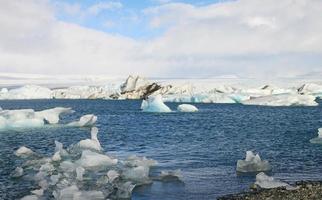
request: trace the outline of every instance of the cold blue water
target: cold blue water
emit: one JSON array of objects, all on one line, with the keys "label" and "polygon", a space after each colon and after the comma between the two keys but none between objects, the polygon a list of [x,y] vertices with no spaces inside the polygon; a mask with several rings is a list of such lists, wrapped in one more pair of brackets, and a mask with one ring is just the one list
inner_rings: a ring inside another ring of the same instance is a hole
[{"label": "cold blue water", "polygon": [[[82,115],[92,113],[98,116],[99,140],[107,153],[120,157],[136,154],[157,160],[160,164],[151,171],[156,174],[162,170],[170,170],[181,169],[184,183],[176,182],[155,182],[150,185],[135,188],[132,200],[161,200],[174,199],[178,200],[197,199],[215,199],[219,196],[244,191],[255,181],[255,176],[238,176],[235,171],[237,159],[244,159],[245,151],[252,150],[259,152],[261,157],[270,161],[273,168],[271,175],[275,177],[291,183],[298,180],[320,180],[322,173],[322,146],[308,143],[310,139],[317,136],[317,129],[322,126],[322,106],[314,107],[270,107],[246,106],[235,104],[196,104],[200,111],[196,113],[146,113],[139,111],[141,101],[78,100],[34,100],[26,101],[21,100],[17,101],[0,101],[0,106],[4,109],[14,109],[29,108],[40,110],[59,106],[72,107],[76,112],[71,115],[62,116],[62,122],[70,121],[78,118]],[[19,147],[24,145],[39,153],[53,155],[55,139],[67,146],[80,140],[89,137],[89,130],[85,128],[58,128],[42,128],[0,132],[0,199],[17,199],[29,194],[31,189],[38,188],[32,182],[10,179],[10,173],[22,162],[12,153]],[[167,103],[174,110],[178,104],[174,103]]]}]

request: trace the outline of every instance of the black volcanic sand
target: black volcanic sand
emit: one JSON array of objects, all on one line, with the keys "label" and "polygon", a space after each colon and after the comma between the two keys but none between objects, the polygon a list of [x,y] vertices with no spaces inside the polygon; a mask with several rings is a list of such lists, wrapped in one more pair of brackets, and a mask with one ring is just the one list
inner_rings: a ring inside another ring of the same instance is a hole
[{"label": "black volcanic sand", "polygon": [[269,189],[262,189],[254,187],[248,192],[247,192],[219,197],[218,200],[322,200],[322,182],[312,181],[299,181],[301,182],[296,182],[294,186],[296,188],[291,190],[286,190],[286,188],[284,187]]}]

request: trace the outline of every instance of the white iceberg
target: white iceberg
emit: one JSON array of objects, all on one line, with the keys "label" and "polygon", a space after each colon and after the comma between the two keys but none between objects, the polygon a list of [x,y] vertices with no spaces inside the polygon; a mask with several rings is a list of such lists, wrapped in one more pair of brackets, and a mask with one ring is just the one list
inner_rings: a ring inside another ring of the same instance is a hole
[{"label": "white iceberg", "polygon": [[322,144],[322,128],[319,128],[318,131],[318,137],[311,139],[310,138],[310,143],[317,144]]},{"label": "white iceberg", "polygon": [[178,106],[177,109],[178,111],[183,112],[197,112],[198,110],[198,108],[192,105],[188,104],[182,104]]},{"label": "white iceberg", "polygon": [[261,188],[270,189],[270,188],[287,187],[285,188],[290,189],[293,187],[288,184],[278,180],[276,180],[272,177],[266,175],[265,173],[261,172],[256,175],[256,180],[255,184],[259,186]]},{"label": "white iceberg", "polygon": [[161,95],[157,95],[155,96],[151,96],[147,99],[147,103],[143,106],[143,111],[146,112],[171,112],[171,110],[168,106],[163,103],[162,97]]},{"label": "white iceberg", "polygon": [[75,121],[68,124],[69,126],[86,127],[94,126],[97,120],[97,116],[96,116],[92,114],[88,114],[83,116],[78,120],[80,121]]},{"label": "white iceberg", "polygon": [[102,148],[99,141],[97,137],[98,131],[99,130],[95,127],[94,126],[91,130],[91,139],[88,139],[82,140],[76,145],[79,147],[83,149],[89,149],[99,151],[103,150],[102,149]]},{"label": "white iceberg", "polygon": [[252,105],[271,106],[316,106],[319,104],[315,101],[316,97],[309,95],[289,94],[280,94],[278,95],[272,95],[254,98],[242,102],[242,104],[248,105]]},{"label": "white iceberg", "polygon": [[30,156],[34,154],[34,152],[30,149],[24,146],[21,147],[15,151],[15,154],[16,156],[25,158]]},{"label": "white iceberg", "polygon": [[250,172],[255,172],[270,171],[271,169],[271,167],[268,161],[266,160],[261,160],[261,159],[258,153],[256,155],[251,151],[247,151],[246,154],[246,159],[244,160],[238,160],[237,162],[237,166],[236,171],[239,172],[247,173]]},{"label": "white iceberg", "polygon": [[9,90],[9,91],[4,90],[0,92],[0,99],[48,99],[52,98],[52,91],[48,88],[40,86],[34,85],[27,85],[22,87]]},{"label": "white iceberg", "polygon": [[45,125],[46,123],[49,124],[56,124],[58,123],[60,119],[60,115],[66,113],[70,113],[72,112],[71,108],[70,108],[56,107],[58,108],[49,109],[41,111],[35,111],[32,109],[9,110],[0,110],[0,130],[11,129],[24,128],[41,127]]}]

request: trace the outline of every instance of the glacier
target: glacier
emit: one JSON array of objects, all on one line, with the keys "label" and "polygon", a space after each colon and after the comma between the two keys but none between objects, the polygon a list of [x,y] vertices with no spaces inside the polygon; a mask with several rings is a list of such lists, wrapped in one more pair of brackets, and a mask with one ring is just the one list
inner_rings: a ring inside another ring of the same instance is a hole
[{"label": "glacier", "polygon": [[276,106],[317,106],[316,98],[322,98],[322,84],[320,81],[300,80],[293,80],[288,84],[289,80],[279,81],[272,80],[270,85],[265,81],[258,80],[230,79],[162,79],[152,81],[140,76],[129,76],[123,81],[122,79],[112,80],[102,83],[97,83],[100,85],[75,85],[56,88],[29,84],[24,86],[9,88],[4,87],[0,89],[0,99],[116,99],[120,100],[127,99],[147,99],[152,96],[162,95],[164,102],[197,103],[239,103],[247,105]]},{"label": "glacier", "polygon": [[[140,185],[150,184],[154,179],[150,175],[150,168],[159,164],[154,160],[143,157],[139,157],[135,155],[131,156],[124,160],[120,160],[104,153],[102,148],[98,150],[91,148],[75,148],[81,141],[64,149],[62,143],[55,141],[55,149],[54,154],[59,154],[60,159],[52,159],[54,155],[47,157],[37,153],[26,147],[21,147],[15,151],[15,155],[24,162],[23,164],[15,169],[11,176],[17,181],[30,181],[36,184],[27,196],[22,197],[22,199],[44,199],[48,196],[52,196],[56,199],[82,199],[86,200],[91,199],[130,199],[134,188]],[[161,172],[160,177],[164,177],[159,181],[171,181],[169,177],[181,177],[181,170],[173,172],[167,171]],[[91,131],[98,143],[97,135],[98,129],[94,126]],[[88,183],[94,183],[95,187],[89,187]],[[28,176],[28,179],[23,178]]]},{"label": "glacier", "polygon": [[260,154],[255,154],[251,151],[247,151],[245,160],[238,160],[237,163],[236,171],[239,172],[246,173],[257,172],[270,171],[271,169],[271,167],[268,161],[266,160],[262,160],[259,155]]}]

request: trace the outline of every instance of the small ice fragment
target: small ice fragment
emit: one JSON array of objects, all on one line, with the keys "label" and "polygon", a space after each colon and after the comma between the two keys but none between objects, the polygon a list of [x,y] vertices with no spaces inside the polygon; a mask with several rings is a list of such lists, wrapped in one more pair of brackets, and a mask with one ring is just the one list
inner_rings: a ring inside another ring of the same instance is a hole
[{"label": "small ice fragment", "polygon": [[269,189],[269,188],[286,187],[288,188],[291,187],[289,184],[282,182],[278,180],[276,180],[272,177],[266,175],[265,173],[261,172],[256,175],[256,180],[255,184],[262,188]]},{"label": "small ice fragment", "polygon": [[144,104],[143,109],[144,112],[171,112],[171,109],[166,105],[164,103],[161,95],[157,95],[155,96],[151,96],[147,99],[147,103],[141,103]]},{"label": "small ice fragment", "polygon": [[81,158],[77,161],[80,165],[86,169],[87,168],[93,168],[105,166],[109,166],[116,165],[118,161],[117,159],[113,159],[106,155],[90,151],[91,150],[84,150],[82,153]]},{"label": "small ice fragment", "polygon": [[31,191],[31,193],[37,195],[39,197],[43,195],[44,191],[43,189],[39,189]]},{"label": "small ice fragment", "polygon": [[76,168],[76,175],[77,173],[76,178],[77,180],[82,181],[83,179],[83,174],[85,173],[85,169],[82,167],[80,166]]},{"label": "small ice fragment", "polygon": [[135,155],[131,155],[133,156],[129,156],[125,162],[124,161],[125,165],[132,167],[141,166],[145,166],[149,167],[157,165],[157,161],[156,161],[152,159],[148,159],[145,157],[139,157]]},{"label": "small ice fragment", "polygon": [[161,180],[166,181],[176,181],[180,180],[181,176],[182,177],[181,171],[179,168],[178,170],[172,171],[161,171],[160,178]]},{"label": "small ice fragment", "polygon": [[78,120],[80,121],[75,121],[68,124],[69,126],[86,127],[94,126],[97,120],[97,116],[96,116],[92,114],[88,114],[83,116]]},{"label": "small ice fragment", "polygon": [[317,144],[322,144],[322,128],[319,128],[318,131],[318,137],[311,139],[310,138],[310,143]]},{"label": "small ice fragment", "polygon": [[180,104],[177,108],[178,111],[183,112],[197,112],[198,110],[199,109],[194,106],[189,104]]},{"label": "small ice fragment", "polygon": [[135,186],[136,185],[134,185],[130,182],[128,181],[121,185],[119,185],[116,195],[117,199],[127,199],[131,198],[132,192]]},{"label": "small ice fragment", "polygon": [[38,196],[34,195],[28,195],[20,199],[23,200],[38,200],[39,199]]},{"label": "small ice fragment", "polygon": [[95,127],[94,126],[91,130],[91,139],[89,139],[81,140],[78,144],[79,147],[85,149],[90,149],[98,151],[101,151],[102,149],[102,148],[99,141],[97,137],[98,131],[99,130]]},{"label": "small ice fragment", "polygon": [[266,160],[261,160],[261,159],[258,153],[256,155],[251,151],[247,151],[246,154],[246,159],[244,160],[238,160],[237,163],[237,169],[235,169],[239,172],[246,172],[244,173],[251,172],[271,171],[271,167],[268,161]]},{"label": "small ice fragment", "polygon": [[149,182],[149,168],[147,167],[142,166],[138,166],[138,167],[131,168],[127,170],[123,173],[123,175],[125,178],[125,179],[133,181],[140,184],[145,184],[143,183]]},{"label": "small ice fragment", "polygon": [[56,185],[59,180],[59,179],[61,176],[59,173],[58,175],[54,175],[50,176],[50,185]]},{"label": "small ice fragment", "polygon": [[52,160],[55,161],[60,161],[61,159],[60,153],[59,152],[55,152],[53,156],[52,155]]},{"label": "small ice fragment", "polygon": [[109,170],[107,173],[107,175],[109,182],[113,182],[114,180],[120,176],[120,175],[117,171],[113,170]]},{"label": "small ice fragment", "polygon": [[23,174],[23,170],[24,172],[23,168],[19,167],[16,167],[12,174],[12,177],[17,178],[22,176]]},{"label": "small ice fragment", "polygon": [[15,154],[16,156],[25,158],[30,156],[31,155],[35,153],[30,149],[24,146],[23,146],[21,147],[17,150],[16,149]]}]

